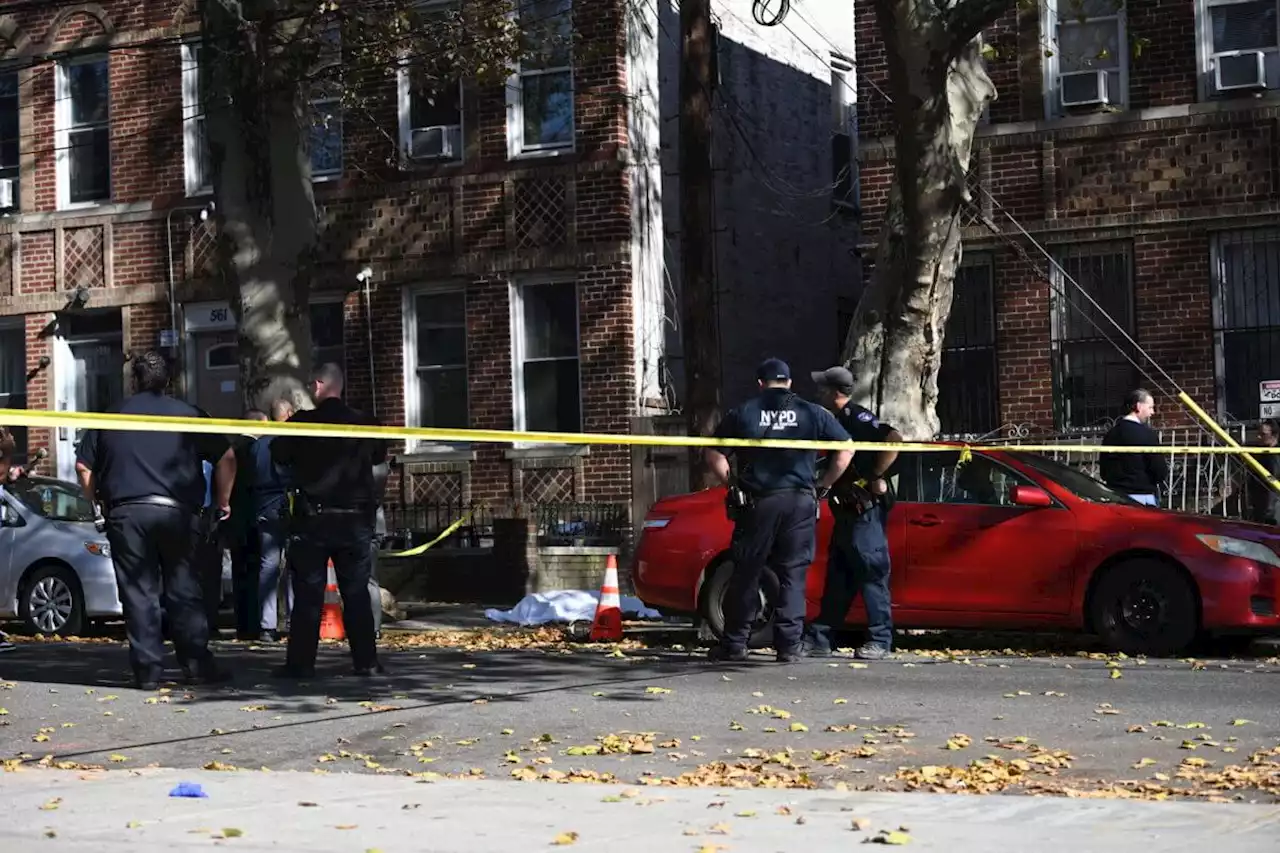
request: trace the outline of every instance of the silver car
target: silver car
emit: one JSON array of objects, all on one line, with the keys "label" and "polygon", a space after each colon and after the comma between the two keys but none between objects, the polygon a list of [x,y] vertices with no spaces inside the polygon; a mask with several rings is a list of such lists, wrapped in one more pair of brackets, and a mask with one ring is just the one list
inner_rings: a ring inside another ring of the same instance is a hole
[{"label": "silver car", "polygon": [[123,615],[106,536],[95,530],[93,508],[76,485],[55,479],[31,476],[0,488],[0,619],[18,617],[34,633],[73,635],[82,634],[89,620]]}]

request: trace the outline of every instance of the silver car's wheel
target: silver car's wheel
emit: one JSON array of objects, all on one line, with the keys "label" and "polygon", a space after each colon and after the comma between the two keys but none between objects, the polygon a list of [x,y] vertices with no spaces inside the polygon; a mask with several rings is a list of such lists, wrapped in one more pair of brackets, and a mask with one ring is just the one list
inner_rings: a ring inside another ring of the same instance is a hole
[{"label": "silver car's wheel", "polygon": [[62,566],[50,565],[38,568],[27,580],[21,600],[20,615],[30,629],[38,633],[67,635],[79,633],[82,629],[84,608],[79,585],[71,572]]}]

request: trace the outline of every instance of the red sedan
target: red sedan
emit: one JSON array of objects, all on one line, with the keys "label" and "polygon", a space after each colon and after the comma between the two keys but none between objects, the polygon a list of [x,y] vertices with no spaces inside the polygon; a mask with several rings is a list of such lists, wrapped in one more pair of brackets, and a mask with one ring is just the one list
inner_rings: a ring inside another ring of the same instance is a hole
[{"label": "red sedan", "polygon": [[[1270,527],[1142,507],[1074,469],[1040,456],[1021,452],[975,450],[965,463],[958,450],[901,455],[894,471],[899,502],[888,516],[895,628],[1078,630],[1100,635],[1111,648],[1131,654],[1170,655],[1185,651],[1201,634],[1280,633],[1280,532]],[[729,550],[731,526],[724,512],[722,488],[663,499],[647,514],[632,573],[638,596],[650,606],[701,615],[718,636],[723,628],[723,598],[733,563]],[[807,616],[816,617],[823,587],[831,518],[824,504],[818,527],[817,555],[806,580]],[[767,570],[762,584],[762,608],[751,638],[753,646],[767,646],[776,579]],[[851,627],[866,624],[860,598],[846,616]]]}]

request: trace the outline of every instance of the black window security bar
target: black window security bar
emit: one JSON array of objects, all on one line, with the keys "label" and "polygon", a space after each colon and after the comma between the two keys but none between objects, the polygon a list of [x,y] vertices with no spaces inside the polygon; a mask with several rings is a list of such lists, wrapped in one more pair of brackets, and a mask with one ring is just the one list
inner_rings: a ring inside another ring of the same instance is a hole
[{"label": "black window security bar", "polygon": [[946,325],[938,384],[939,397],[937,405],[941,434],[946,435],[984,435],[999,428],[998,372],[994,309],[994,281],[992,260],[989,255],[975,254],[966,258],[956,274],[951,312]]},{"label": "black window security bar", "polygon": [[[1054,252],[1054,259],[1061,268],[1051,267],[1050,274],[1054,282],[1051,318],[1051,339],[1056,423],[1061,430],[1100,428],[1122,408],[1125,395],[1139,385],[1139,374],[1129,359],[1135,356],[1124,341],[1115,346],[1097,330],[1113,328],[1107,314],[1130,335],[1134,335],[1134,296],[1130,245],[1123,243],[1102,243],[1065,247]],[[1072,288],[1062,281],[1064,271],[1081,289]],[[1097,308],[1085,294],[1097,303]]]},{"label": "black window security bar", "polygon": [[1221,416],[1228,420],[1251,420],[1261,416],[1260,383],[1280,379],[1280,229],[1255,229],[1215,234],[1211,241],[1211,278],[1218,401]]}]

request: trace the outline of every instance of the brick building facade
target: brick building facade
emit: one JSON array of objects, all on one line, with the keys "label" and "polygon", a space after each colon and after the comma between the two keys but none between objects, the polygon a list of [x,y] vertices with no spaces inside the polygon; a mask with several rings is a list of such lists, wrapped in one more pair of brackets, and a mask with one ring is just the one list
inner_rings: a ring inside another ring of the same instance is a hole
[{"label": "brick building facade", "polygon": [[[678,404],[677,298],[679,241],[677,144],[679,21],[671,0],[525,0],[526,13],[574,34],[573,49],[492,87],[460,80],[457,90],[419,98],[407,72],[367,93],[372,109],[344,114],[322,89],[315,93],[310,147],[321,233],[310,309],[316,360],[339,360],[347,367],[349,400],[387,424],[617,433]],[[199,23],[195,0],[0,0],[0,202],[8,201],[0,226],[0,405],[98,411],[124,395],[124,359],[131,349],[168,345],[180,368],[180,393],[216,415],[236,416],[243,405],[238,379],[235,320],[214,272],[214,228],[201,106]],[[753,363],[775,353],[821,367],[839,350],[833,313],[854,294],[854,225],[846,210],[832,216],[841,163],[833,152],[832,37],[852,53],[853,20],[821,3],[795,4],[810,22],[806,34],[754,26],[729,2],[716,2],[718,83],[725,93],[717,108],[717,250],[725,284],[726,397],[748,392]],[[487,445],[447,447],[411,444],[394,448],[404,465],[390,489],[410,502],[522,504],[631,500],[633,457],[627,448]],[[50,447],[57,472],[70,476],[75,437],[69,430],[32,430],[27,448]],[[742,127],[743,110],[758,111],[762,122]],[[787,122],[787,140],[768,128],[775,118]],[[778,331],[778,312],[790,313],[795,324]],[[458,0],[423,0],[426,7],[449,7]]]},{"label": "brick building facade", "polygon": [[[990,74],[999,92],[975,143],[971,177],[975,201],[1003,233],[997,236],[974,215],[966,218],[964,258],[943,358],[940,410],[944,432],[981,434],[1018,426],[1053,432],[1085,431],[1119,415],[1124,391],[1145,381],[1092,324],[1106,325],[1095,308],[1062,277],[1065,270],[1203,407],[1229,421],[1259,417],[1259,382],[1280,377],[1280,93],[1276,0],[1224,4],[1213,0],[1086,0],[1083,4],[1052,1],[1038,9],[1019,4],[983,34]],[[861,181],[866,245],[874,245],[887,196],[893,152],[884,55],[869,1],[855,3],[858,48]],[[1167,424],[1187,420],[1176,404],[1158,396],[1158,419]],[[1014,219],[1028,230],[1036,243],[1019,235]],[[1057,264],[1051,264],[1034,243],[1042,244]]]}]

